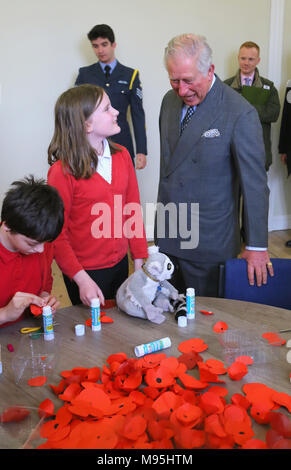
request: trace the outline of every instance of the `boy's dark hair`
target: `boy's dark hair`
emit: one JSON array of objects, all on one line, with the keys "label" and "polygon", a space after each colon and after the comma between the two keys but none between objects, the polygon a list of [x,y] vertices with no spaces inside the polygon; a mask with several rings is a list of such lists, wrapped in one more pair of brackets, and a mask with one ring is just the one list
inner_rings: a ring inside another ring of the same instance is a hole
[{"label": "boy's dark hair", "polygon": [[111,43],[111,44],[115,42],[115,36],[113,31],[111,27],[105,24],[101,24],[95,26],[91,29],[87,35],[88,39],[91,41],[96,39],[100,37],[108,39]]},{"label": "boy's dark hair", "polygon": [[1,213],[1,219],[13,233],[18,233],[39,242],[53,241],[60,233],[62,229],[64,221],[64,207],[62,199],[55,188],[46,184],[45,180],[41,179],[37,180],[31,175],[22,180],[13,182],[11,189],[7,192],[3,202]]}]

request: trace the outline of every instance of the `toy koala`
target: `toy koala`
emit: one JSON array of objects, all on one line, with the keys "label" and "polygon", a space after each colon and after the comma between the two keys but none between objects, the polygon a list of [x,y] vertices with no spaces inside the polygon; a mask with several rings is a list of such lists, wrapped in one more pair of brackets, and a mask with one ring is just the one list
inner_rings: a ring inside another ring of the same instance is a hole
[{"label": "toy koala", "polygon": [[174,309],[171,302],[177,300],[179,295],[178,292],[168,281],[171,277],[174,270],[174,266],[170,259],[164,254],[159,252],[159,248],[155,246],[151,246],[148,250],[149,256],[142,268],[134,272],[119,288],[116,295],[116,302],[118,307],[123,311],[132,316],[147,319],[155,323],[160,324],[166,319],[162,313],[165,311],[173,312]]}]

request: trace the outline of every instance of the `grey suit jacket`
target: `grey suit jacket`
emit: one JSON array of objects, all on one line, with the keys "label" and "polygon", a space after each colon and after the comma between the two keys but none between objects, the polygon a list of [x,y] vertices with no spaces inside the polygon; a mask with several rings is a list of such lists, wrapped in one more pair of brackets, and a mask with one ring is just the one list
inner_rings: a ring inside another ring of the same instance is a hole
[{"label": "grey suit jacket", "polygon": [[[264,166],[265,158],[262,129],[257,112],[246,100],[216,77],[214,85],[196,111],[182,135],[179,134],[181,112],[183,103],[173,90],[169,91],[163,99],[160,114],[160,131],[161,147],[160,178],[158,194],[158,201],[163,206],[156,211],[160,226],[159,234],[156,226],[156,240],[161,250],[169,254],[196,262],[219,263],[238,255],[240,248],[240,240],[238,210],[238,192],[240,184],[244,199],[246,239],[247,244],[256,247],[267,247],[268,237],[268,200],[269,192],[266,173]],[[191,237],[199,239],[197,247],[192,247]],[[187,203],[187,227],[185,223],[185,203]],[[161,230],[164,214],[165,232]],[[199,204],[199,228],[196,223],[197,219]],[[186,240],[190,243],[183,246],[181,242]],[[173,202],[177,210],[176,215],[173,210]],[[163,210],[168,203],[169,211]]]}]

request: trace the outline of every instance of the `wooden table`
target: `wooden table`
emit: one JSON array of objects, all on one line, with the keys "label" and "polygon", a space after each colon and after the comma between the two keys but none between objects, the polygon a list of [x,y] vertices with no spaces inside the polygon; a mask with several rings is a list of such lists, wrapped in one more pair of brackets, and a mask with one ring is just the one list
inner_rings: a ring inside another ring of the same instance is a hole
[{"label": "wooden table", "polygon": [[[166,321],[160,325],[126,315],[115,308],[107,310],[107,315],[114,319],[114,323],[102,325],[101,331],[94,332],[86,326],[84,336],[75,336],[75,324],[85,323],[90,316],[90,309],[84,306],[74,306],[59,310],[56,315],[55,337],[60,339],[57,362],[54,370],[48,381],[49,384],[58,385],[61,371],[79,367],[90,367],[97,366],[102,369],[109,354],[124,352],[130,358],[136,358],[133,347],[166,337],[171,338],[172,346],[164,351],[167,356],[179,356],[178,346],[181,342],[194,337],[203,339],[208,346],[207,350],[201,353],[204,360],[214,358],[226,361],[220,341],[221,335],[213,332],[213,325],[220,320],[226,322],[230,330],[240,330],[243,337],[257,331],[258,337],[264,332],[291,328],[291,311],[257,304],[223,299],[197,297],[196,302],[196,319],[188,321],[187,327],[183,328],[179,327],[172,313],[166,313]],[[37,408],[44,399],[49,398],[55,403],[57,410],[61,404],[48,385],[40,387],[31,387],[27,384],[16,384],[11,365],[21,338],[20,328],[41,323],[41,319],[31,317],[5,328],[0,329],[0,343],[2,347],[2,358],[3,372],[0,376],[0,405],[25,405]],[[285,346],[268,346],[275,355],[271,362],[260,365],[249,366],[249,373],[241,381],[233,381],[227,376],[219,376],[226,382],[225,386],[229,389],[229,396],[237,392],[241,393],[243,384],[250,382],[260,382],[280,392],[291,394],[290,375],[291,367],[286,360],[287,350]],[[215,315],[207,316],[201,314],[200,310],[212,311]],[[282,338],[289,340],[291,333],[279,334]],[[0,433],[0,448],[7,448],[7,442],[2,442]],[[12,344],[15,351],[9,352],[6,344]],[[198,378],[197,371],[191,371]]]}]

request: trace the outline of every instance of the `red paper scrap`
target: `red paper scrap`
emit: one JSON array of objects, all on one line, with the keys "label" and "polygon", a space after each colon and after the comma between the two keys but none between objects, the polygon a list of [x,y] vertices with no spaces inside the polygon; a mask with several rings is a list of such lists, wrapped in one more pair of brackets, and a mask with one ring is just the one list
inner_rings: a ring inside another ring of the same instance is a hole
[{"label": "red paper scrap", "polygon": [[46,383],[47,379],[47,377],[45,376],[39,376],[31,378],[28,381],[28,385],[35,387],[42,386]]},{"label": "red paper scrap", "polygon": [[274,346],[280,346],[285,344],[286,342],[286,340],[281,338],[277,333],[269,332],[265,332],[267,333],[263,333],[262,336],[263,338],[268,340],[269,344],[273,345]]},{"label": "red paper scrap", "polygon": [[18,422],[23,420],[24,419],[30,414],[29,410],[23,407],[16,406],[12,406],[5,409],[0,416],[0,423],[14,422]]},{"label": "red paper scrap", "polygon": [[205,310],[200,310],[200,312],[204,315],[214,315],[214,312]]}]

